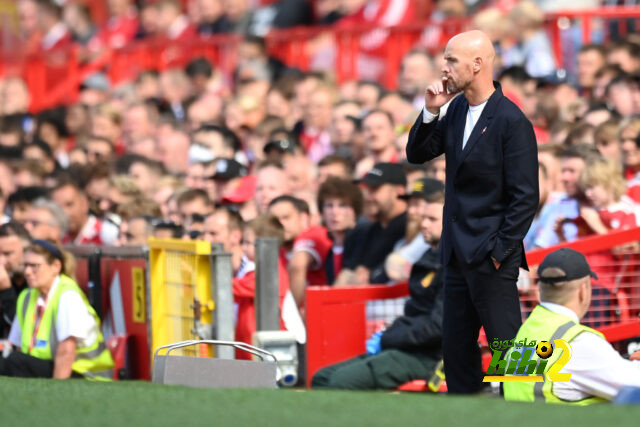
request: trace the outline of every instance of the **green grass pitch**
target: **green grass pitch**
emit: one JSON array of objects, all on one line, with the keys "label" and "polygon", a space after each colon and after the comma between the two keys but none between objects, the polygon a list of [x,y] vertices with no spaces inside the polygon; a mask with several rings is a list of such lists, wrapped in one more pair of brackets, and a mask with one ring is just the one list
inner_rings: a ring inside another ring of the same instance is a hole
[{"label": "green grass pitch", "polygon": [[418,426],[530,426],[603,426],[612,427],[637,425],[640,418],[640,406],[614,406],[607,404],[588,407],[572,407],[538,404],[508,403],[493,397],[456,397],[418,393],[273,390],[250,390],[244,389],[222,390],[195,389],[138,382],[97,383],[81,380],[33,380],[0,378],[0,425],[5,426],[166,426],[303,426],[390,426],[395,427]]}]

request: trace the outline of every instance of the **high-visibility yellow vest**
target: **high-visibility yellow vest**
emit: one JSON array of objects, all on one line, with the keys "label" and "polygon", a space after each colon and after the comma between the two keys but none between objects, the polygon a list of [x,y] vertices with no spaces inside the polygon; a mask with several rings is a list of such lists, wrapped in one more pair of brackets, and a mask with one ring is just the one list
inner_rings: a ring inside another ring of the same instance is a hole
[{"label": "high-visibility yellow vest", "polygon": [[[21,351],[34,357],[45,360],[53,360],[58,348],[58,341],[55,324],[57,320],[58,308],[61,295],[67,291],[77,292],[81,297],[90,313],[99,326],[100,322],[95,311],[88,301],[85,295],[74,281],[66,275],[61,275],[58,284],[55,288],[53,294],[49,295],[46,307],[42,315],[36,337],[36,345],[31,346],[34,330],[36,326],[35,322],[37,301],[40,294],[39,290],[31,288],[24,291],[19,296],[17,306],[17,318],[22,332]],[[75,358],[71,369],[86,378],[98,380],[112,380],[114,363],[110,351],[106,348],[101,331],[98,329],[98,336],[94,343],[87,347],[77,347]]]},{"label": "high-visibility yellow vest", "polygon": [[[582,333],[593,333],[604,339],[604,335],[593,329],[575,322],[574,320],[564,315],[555,313],[538,304],[519,330],[514,342],[519,342],[525,339],[539,341],[548,341],[552,343],[556,339],[562,339],[570,343],[577,336]],[[599,397],[591,397],[575,401],[570,401],[560,398],[554,394],[552,381],[548,380],[547,376],[543,375],[544,382],[504,382],[504,396],[506,400],[515,401],[544,401],[548,403],[558,403],[578,405],[585,405],[607,401]],[[561,356],[562,351],[554,351],[549,359],[544,372],[546,374]],[[534,351],[532,360],[537,357]]]}]

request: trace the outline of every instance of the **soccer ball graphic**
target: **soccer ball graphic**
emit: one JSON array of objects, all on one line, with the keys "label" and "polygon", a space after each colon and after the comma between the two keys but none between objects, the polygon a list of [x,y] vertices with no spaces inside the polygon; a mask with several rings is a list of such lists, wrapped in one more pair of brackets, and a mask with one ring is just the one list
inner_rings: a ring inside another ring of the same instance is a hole
[{"label": "soccer ball graphic", "polygon": [[542,341],[537,344],[536,350],[536,354],[542,359],[547,359],[551,356],[553,352],[553,348],[550,342],[546,341]]}]

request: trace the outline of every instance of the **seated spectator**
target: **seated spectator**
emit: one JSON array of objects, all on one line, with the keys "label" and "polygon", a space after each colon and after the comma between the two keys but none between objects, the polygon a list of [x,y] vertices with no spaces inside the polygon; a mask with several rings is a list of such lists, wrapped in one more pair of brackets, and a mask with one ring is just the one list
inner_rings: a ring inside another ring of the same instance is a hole
[{"label": "seated spectator", "polygon": [[624,118],[630,118],[640,113],[640,106],[636,106],[633,94],[636,84],[635,80],[629,75],[624,74],[616,77],[610,81],[605,90],[605,100],[608,106],[614,110],[620,116]]},{"label": "seated spectator", "polygon": [[357,218],[362,214],[363,198],[360,188],[349,180],[339,178],[330,175],[322,184],[318,192],[318,208],[321,212],[322,221],[328,232],[332,245],[327,255],[326,261],[323,265],[327,280],[327,284],[332,285],[342,269],[344,250],[344,244],[348,233],[355,227]]},{"label": "seated spectator", "polygon": [[140,189],[133,178],[127,175],[114,175],[109,178],[109,187],[107,191],[107,197],[100,201],[100,210],[106,215],[111,214],[115,214],[120,206],[142,196]]},{"label": "seated spectator", "polygon": [[215,189],[216,197],[213,201],[215,204],[221,202],[223,195],[233,193],[242,184],[243,180],[248,174],[248,169],[233,158],[218,158],[215,162],[215,172],[210,177],[215,184]]},{"label": "seated spectator", "polygon": [[112,49],[122,48],[133,40],[138,30],[138,17],[134,6],[131,0],[108,1],[108,6],[109,18],[105,27],[102,28],[98,36],[102,45]]},{"label": "seated spectator", "polygon": [[580,175],[588,164],[600,156],[593,146],[581,144],[567,148],[561,155],[561,179],[566,194],[551,204],[545,214],[539,218],[539,230],[536,237],[531,244],[530,249],[537,248],[544,248],[555,245],[563,241],[572,241],[578,238],[578,227],[575,221],[579,216],[580,202],[584,200],[584,196],[580,191],[578,184]]},{"label": "seated spectator", "polygon": [[281,249],[281,258],[289,273],[290,287],[292,294],[297,306],[304,312],[304,299],[306,286],[321,285],[327,285],[327,280],[324,269],[324,265],[331,246],[331,242],[324,227],[316,226],[311,226],[309,206],[305,201],[288,195],[284,195],[275,198],[269,204],[269,212],[277,218],[284,227],[284,243]]},{"label": "seated spectator", "polygon": [[258,211],[254,197],[256,190],[256,175],[249,175],[242,178],[239,185],[233,190],[223,194],[222,195],[221,203],[224,205],[228,205],[237,210],[245,222],[252,220],[258,216]]},{"label": "seated spectator", "polygon": [[440,265],[438,249],[441,235],[444,198],[444,192],[435,192],[429,198],[422,214],[421,233],[425,241],[430,247],[412,268],[409,280],[410,299],[405,304],[404,315],[398,318],[382,332],[375,335],[367,343],[367,353],[346,361],[323,368],[314,375],[312,382],[312,388],[365,389],[393,389],[411,380],[422,379],[429,380],[433,375],[442,356],[441,343],[442,336],[443,292],[442,265]]},{"label": "seated spectator", "polygon": [[621,143],[618,138],[619,120],[611,119],[604,122],[597,127],[594,135],[596,146],[603,157],[611,159],[620,163],[622,163]]},{"label": "seated spectator", "polygon": [[69,221],[67,216],[60,206],[48,199],[41,198],[36,200],[32,205],[24,222],[25,227],[33,239],[48,240],[60,244],[62,240],[67,234],[69,226]]},{"label": "seated spectator", "polygon": [[315,194],[317,187],[317,168],[310,158],[303,156],[290,156],[284,159],[283,164],[289,185],[289,190],[294,193],[309,191]]},{"label": "seated spectator", "polygon": [[33,377],[63,379],[74,377],[107,380],[112,379],[114,362],[102,336],[100,319],[75,281],[70,277],[68,255],[55,245],[45,240],[36,240],[25,250],[24,256],[25,274],[30,290],[20,295],[10,333],[9,341],[17,350],[12,352],[6,359],[0,358],[0,375],[19,377]]},{"label": "seated spectator", "polygon": [[112,141],[103,137],[99,137],[94,135],[89,137],[86,143],[85,148],[87,155],[88,164],[93,165],[102,162],[108,163],[113,160],[115,153],[115,148]]},{"label": "seated spectator", "polygon": [[71,35],[66,26],[62,21],[62,8],[58,3],[53,0],[38,0],[38,24],[43,35],[40,48],[44,51],[57,50],[61,50],[69,47],[72,41]]},{"label": "seated spectator", "polygon": [[199,22],[197,22],[198,27],[197,31],[201,36],[208,37],[217,34],[230,32],[232,28],[231,24],[224,13],[223,4],[222,0],[201,0],[198,2],[199,10]]},{"label": "seated spectator", "polygon": [[13,169],[13,179],[14,183],[18,188],[37,187],[43,187],[45,178],[48,175],[42,164],[33,160],[25,160],[14,162],[12,169]]},{"label": "seated spectator", "polygon": [[11,213],[11,219],[22,224],[23,224],[30,209],[33,202],[38,199],[47,197],[47,190],[42,187],[24,187],[18,189],[8,197],[7,202],[8,207]]},{"label": "seated spectator", "polygon": [[446,173],[446,163],[444,154],[440,156],[427,162],[426,167],[425,175],[430,178],[435,179],[441,182],[445,183]]},{"label": "seated spectator", "polygon": [[112,245],[116,242],[118,235],[118,227],[109,221],[104,221],[98,218],[89,212],[89,201],[84,191],[79,188],[77,184],[72,181],[60,181],[53,189],[51,193],[51,199],[62,208],[69,218],[69,229],[67,235],[62,239],[62,243],[66,244],[71,243],[78,245],[92,244],[99,245]]},{"label": "seated spectator", "polygon": [[323,157],[333,152],[330,135],[330,129],[332,117],[332,106],[336,100],[336,94],[332,87],[325,85],[319,85],[311,92],[308,106],[304,113],[299,139],[304,150],[312,161],[316,163]]},{"label": "seated spectator", "polygon": [[436,193],[444,192],[444,184],[437,180],[430,178],[423,178],[415,181],[410,188],[411,192],[397,197],[408,202],[406,233],[405,237],[397,242],[392,253],[388,255],[385,261],[385,271],[389,279],[396,282],[405,281],[409,279],[411,267],[414,263],[418,261],[425,251],[429,249],[428,245],[420,232],[420,225],[422,218],[422,213],[426,208],[429,199]]},{"label": "seated spectator", "polygon": [[148,197],[154,194],[156,186],[165,172],[163,165],[160,162],[141,156],[134,158],[129,166],[128,173],[133,179],[143,195]]},{"label": "seated spectator", "polygon": [[524,247],[526,251],[533,249],[534,242],[538,239],[541,232],[542,218],[547,218],[549,209],[552,209],[556,201],[565,196],[564,193],[555,193],[552,191],[553,185],[545,164],[539,162],[539,199],[538,208],[531,225],[523,241]]},{"label": "seated spectator", "polygon": [[398,164],[388,163],[377,163],[365,176],[361,181],[364,192],[365,210],[368,203],[374,222],[358,224],[353,233],[345,240],[345,253],[354,250],[353,255],[343,261],[343,269],[336,280],[335,285],[377,283],[387,283],[389,279],[384,270],[384,263],[386,258],[392,251],[397,242],[405,237],[407,218],[407,202],[397,197],[406,193],[406,178],[402,166]]},{"label": "seated spectator", "polygon": [[[571,372],[570,381],[552,383],[546,374],[540,392],[546,402],[583,405],[612,400],[624,385],[640,387],[640,364],[636,361],[625,360],[606,340],[603,334],[579,323],[590,308],[592,289],[592,278],[597,279],[583,255],[569,248],[564,248],[548,254],[540,265],[538,271],[541,303],[536,307],[521,327],[514,341],[535,337],[538,342],[544,340],[563,339],[571,345],[572,355],[564,366],[563,371]],[[504,387],[504,398],[509,401],[527,401],[532,402],[538,399],[533,386],[523,382],[505,382]],[[545,369],[545,374],[557,363],[560,352],[553,352]]]},{"label": "seated spectator", "polygon": [[344,180],[353,180],[353,163],[347,158],[337,155],[329,155],[320,160],[318,164],[318,178],[317,176],[318,185],[322,185],[329,177],[333,177],[340,178]]},{"label": "seated spectator", "polygon": [[[240,296],[235,296],[237,288],[244,286],[253,286],[255,289],[255,263],[248,258],[243,252],[242,244],[243,226],[242,218],[236,212],[223,208],[218,208],[205,218],[203,239],[211,243],[223,245],[224,251],[230,253],[234,282],[234,300],[239,303]],[[238,312],[238,318],[236,324],[236,340],[251,344],[251,324],[255,323],[255,318],[244,312]],[[236,359],[251,359],[250,354],[242,351],[236,351]],[[247,281],[253,282],[249,285]]]},{"label": "seated spectator", "polygon": [[9,222],[0,226],[0,339],[4,339],[8,337],[9,331],[14,317],[17,298],[24,289],[28,287],[24,274],[24,251],[31,243],[31,238],[28,232],[20,223],[14,222]]},{"label": "seated spectator", "polygon": [[120,230],[118,244],[124,246],[146,246],[150,237],[153,235],[154,229],[152,218],[145,216],[136,216],[123,221]]},{"label": "seated spectator", "polygon": [[363,135],[367,156],[356,165],[356,177],[361,177],[377,163],[385,162],[396,163],[399,158],[395,142],[396,136],[392,117],[388,113],[381,110],[371,110],[362,121]]},{"label": "seated spectator", "polygon": [[37,139],[23,148],[23,155],[25,159],[38,162],[47,174],[52,174],[58,167],[57,163],[49,146],[49,145]]},{"label": "seated spectator", "polygon": [[623,72],[631,74],[640,71],[640,45],[637,44],[630,41],[620,41],[611,46],[607,53],[607,63],[619,66]]},{"label": "seated spectator", "polygon": [[424,106],[424,92],[426,88],[437,74],[437,71],[432,57],[428,52],[420,50],[412,50],[403,57],[400,72],[398,79],[398,90],[405,98],[411,102],[414,108],[419,109]]},{"label": "seated spectator", "polygon": [[153,222],[153,237],[160,239],[178,239],[182,237],[184,233],[183,227],[179,224],[169,220],[161,220],[163,221]]},{"label": "seated spectator", "polygon": [[181,225],[186,226],[193,215],[199,215],[205,217],[211,213],[213,209],[212,203],[207,194],[204,190],[196,189],[190,189],[180,194],[177,199],[177,206]]},{"label": "seated spectator", "polygon": [[197,33],[193,26],[186,15],[182,14],[181,2],[177,0],[161,0],[155,3],[155,7],[157,10],[157,17],[156,28],[157,32],[165,37],[170,41],[181,42],[188,42],[193,40]]},{"label": "seated spectator", "polygon": [[258,166],[256,177],[257,179],[255,193],[254,197],[258,213],[267,213],[270,202],[277,197],[287,194],[290,190],[285,171],[280,163],[265,163]]},{"label": "seated spectator", "polygon": [[581,47],[578,53],[577,60],[577,78],[579,86],[586,96],[592,95],[592,92],[596,83],[595,78],[596,74],[602,67],[606,65],[606,50],[604,46],[596,44],[588,44]]}]

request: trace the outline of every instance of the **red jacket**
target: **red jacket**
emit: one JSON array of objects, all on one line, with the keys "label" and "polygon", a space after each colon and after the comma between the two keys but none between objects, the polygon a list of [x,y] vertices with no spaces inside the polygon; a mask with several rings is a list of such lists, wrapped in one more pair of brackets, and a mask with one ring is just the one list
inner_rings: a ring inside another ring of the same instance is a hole
[{"label": "red jacket", "polygon": [[[255,307],[255,271],[251,271],[241,278],[233,278],[233,289],[234,301],[238,306],[238,314],[235,333],[235,340],[238,341],[252,344],[252,335],[256,330]],[[287,271],[282,262],[279,262],[278,268],[279,272],[279,287],[280,293],[279,302],[280,312],[282,312],[282,304],[287,291],[289,291],[289,279]],[[236,350],[236,359],[243,360],[251,360],[251,354],[240,350]],[[284,323],[280,317],[280,329],[284,330]]]}]

